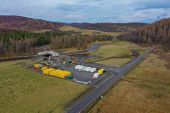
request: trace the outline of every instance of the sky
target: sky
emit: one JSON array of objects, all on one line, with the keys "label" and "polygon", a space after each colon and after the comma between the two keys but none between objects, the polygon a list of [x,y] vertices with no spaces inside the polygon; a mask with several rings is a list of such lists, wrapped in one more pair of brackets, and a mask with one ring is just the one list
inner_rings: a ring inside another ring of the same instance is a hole
[{"label": "sky", "polygon": [[60,22],[72,23],[77,22],[84,22],[97,23],[104,22],[121,23],[134,22],[151,23],[160,19],[170,17],[170,0],[0,0],[0,15],[13,15],[24,16],[33,18],[44,19],[49,21]]}]

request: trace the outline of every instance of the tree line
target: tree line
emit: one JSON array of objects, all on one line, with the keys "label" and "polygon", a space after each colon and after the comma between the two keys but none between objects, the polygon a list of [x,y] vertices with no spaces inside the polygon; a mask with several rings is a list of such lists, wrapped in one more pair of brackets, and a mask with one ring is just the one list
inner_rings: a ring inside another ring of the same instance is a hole
[{"label": "tree line", "polygon": [[162,46],[166,49],[170,49],[170,18],[166,18],[168,19],[164,19],[160,21],[158,21],[150,25],[148,25],[133,32],[129,33],[119,36],[117,37],[122,40],[131,41],[137,43],[142,43],[155,44],[159,44],[164,45]]},{"label": "tree line", "polygon": [[17,55],[28,53],[33,53],[37,52],[36,48],[38,48],[42,46],[49,45],[47,46],[51,49],[60,49],[65,48],[76,47],[79,49],[85,49],[87,48],[89,43],[91,43],[95,41],[100,41],[107,40],[111,39],[111,37],[106,35],[92,36],[77,34],[70,32],[52,32],[36,33],[20,31],[12,31],[14,32],[0,34],[0,56],[4,56]]}]

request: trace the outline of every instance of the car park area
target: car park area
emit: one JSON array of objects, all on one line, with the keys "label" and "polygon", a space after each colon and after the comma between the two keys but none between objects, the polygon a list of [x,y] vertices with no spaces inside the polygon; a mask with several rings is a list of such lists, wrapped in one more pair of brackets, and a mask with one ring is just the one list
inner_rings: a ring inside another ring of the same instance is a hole
[{"label": "car park area", "polygon": [[39,53],[39,57],[38,55],[37,59],[43,59],[35,64],[34,65],[34,71],[41,73],[43,75],[52,76],[61,78],[70,80],[78,83],[85,84],[90,84],[107,75],[106,73],[108,73],[108,70],[103,67],[103,65],[92,63],[90,63],[86,62],[86,58],[72,55],[74,56],[61,55],[55,52],[49,52],[47,51],[43,53]]}]

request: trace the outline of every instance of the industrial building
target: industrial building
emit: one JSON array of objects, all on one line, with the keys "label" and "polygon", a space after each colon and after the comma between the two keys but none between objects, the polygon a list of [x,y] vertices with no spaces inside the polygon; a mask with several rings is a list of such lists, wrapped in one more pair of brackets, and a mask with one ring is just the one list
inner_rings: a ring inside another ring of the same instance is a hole
[{"label": "industrial building", "polygon": [[86,59],[74,56],[61,55],[57,52],[49,51],[46,51],[38,53],[38,56],[41,56],[46,57],[46,60],[44,60],[35,64],[34,65],[34,69],[36,72],[40,72],[42,74],[46,76],[51,76],[60,78],[65,79],[71,80],[75,82],[86,84],[89,84],[100,78],[101,76],[105,76],[105,70],[102,66],[95,64],[91,63],[87,63],[86,60]]}]

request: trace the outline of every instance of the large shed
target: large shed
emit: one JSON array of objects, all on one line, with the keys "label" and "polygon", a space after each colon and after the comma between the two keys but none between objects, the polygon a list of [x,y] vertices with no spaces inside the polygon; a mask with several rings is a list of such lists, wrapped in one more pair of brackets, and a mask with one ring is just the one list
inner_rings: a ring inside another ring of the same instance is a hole
[{"label": "large shed", "polygon": [[38,56],[44,56],[49,57],[50,56],[55,57],[59,56],[59,53],[58,52],[50,51],[42,51],[44,52],[40,52],[39,51]]}]

